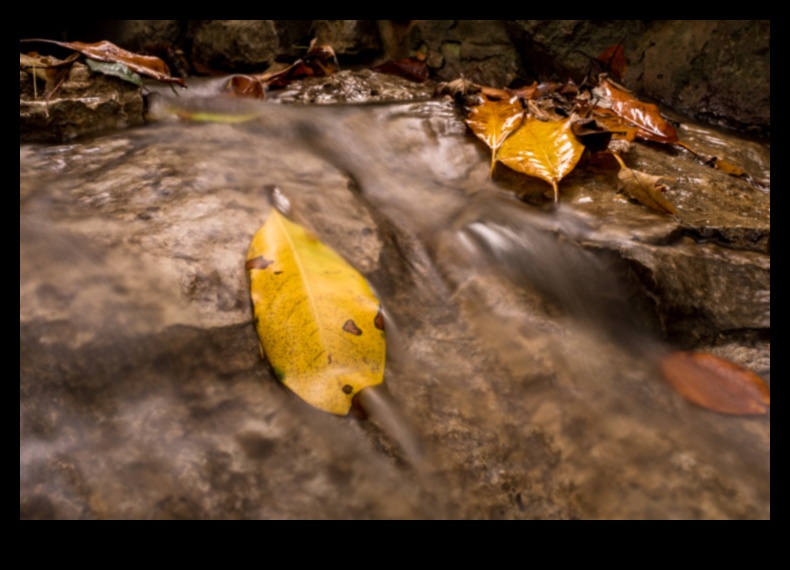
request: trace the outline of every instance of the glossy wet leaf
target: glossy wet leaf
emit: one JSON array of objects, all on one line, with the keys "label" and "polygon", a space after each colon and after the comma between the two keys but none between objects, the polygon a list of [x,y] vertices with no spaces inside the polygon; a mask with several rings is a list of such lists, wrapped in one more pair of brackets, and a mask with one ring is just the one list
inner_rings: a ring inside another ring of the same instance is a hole
[{"label": "glossy wet leaf", "polygon": [[475,135],[488,145],[492,152],[491,157],[491,173],[493,173],[498,149],[503,143],[523,122],[524,110],[518,97],[510,97],[500,100],[496,100],[484,97],[484,103],[470,108],[466,122]]},{"label": "glossy wet leaf", "polygon": [[637,137],[646,140],[663,143],[674,143],[679,140],[676,129],[662,117],[656,105],[643,102],[637,99],[634,95],[607,79],[603,79],[600,84],[595,90],[595,94],[608,102],[612,111],[624,121],[637,129]]},{"label": "glossy wet leaf", "polygon": [[94,43],[72,42],[65,42],[43,39],[21,40],[27,42],[48,43],[79,52],[91,59],[98,61],[123,64],[136,73],[154,78],[159,81],[173,83],[184,84],[184,80],[170,75],[170,70],[164,61],[157,57],[137,54],[123,49],[108,41],[102,41]]},{"label": "glossy wet leaf", "polygon": [[695,404],[708,409],[722,413],[736,415],[758,415],[767,414],[770,410],[770,390],[763,380],[755,373],[734,363],[710,354],[687,352],[676,352],[665,358],[662,363],[662,373],[667,382],[684,397]]},{"label": "glossy wet leaf", "polygon": [[335,252],[298,224],[294,223],[273,209],[266,222],[254,236],[248,252],[246,267],[249,272],[256,325],[262,349],[279,379],[289,388],[311,405],[334,414],[344,415],[349,412],[353,398],[360,390],[382,383],[386,353],[383,315],[378,301],[364,278]]},{"label": "glossy wet leaf", "polygon": [[514,170],[540,178],[552,185],[556,203],[558,200],[558,183],[573,170],[584,152],[584,147],[573,134],[571,120],[545,122],[529,117],[524,124],[503,143],[497,156],[497,160]]},{"label": "glossy wet leaf", "polygon": [[639,202],[652,210],[665,214],[678,215],[677,209],[663,195],[667,188],[661,181],[665,178],[629,168],[618,156],[614,155],[620,163],[621,169],[618,176],[619,190],[629,197]]}]

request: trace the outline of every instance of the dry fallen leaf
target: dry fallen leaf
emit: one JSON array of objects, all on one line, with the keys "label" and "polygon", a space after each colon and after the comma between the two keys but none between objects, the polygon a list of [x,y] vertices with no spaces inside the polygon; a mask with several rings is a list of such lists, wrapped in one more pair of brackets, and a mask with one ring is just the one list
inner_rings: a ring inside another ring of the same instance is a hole
[{"label": "dry fallen leaf", "polygon": [[734,363],[710,354],[687,352],[676,352],[666,357],[662,363],[662,372],[665,379],[677,391],[692,403],[717,412],[735,415],[764,415],[770,411],[770,390],[763,380],[755,373]]},{"label": "dry fallen leaf", "polygon": [[676,208],[663,196],[666,186],[660,182],[664,178],[629,168],[618,155],[612,153],[621,165],[621,169],[618,176],[619,184],[619,191],[636,200],[647,207],[661,213],[666,213],[677,216],[679,214]]},{"label": "dry fallen leaf", "polygon": [[170,71],[164,61],[157,57],[137,54],[123,49],[108,41],[102,41],[94,43],[72,42],[65,42],[43,39],[20,40],[21,41],[53,44],[79,52],[89,58],[99,61],[125,64],[128,68],[137,73],[151,77],[159,81],[184,85],[184,79],[170,76]]},{"label": "dry fallen leaf", "polygon": [[497,160],[514,170],[540,178],[552,185],[554,192],[554,202],[558,203],[558,183],[573,170],[583,154],[585,146],[573,135],[571,118],[561,121],[544,122],[530,116],[522,126],[503,143],[497,156]]},{"label": "dry fallen leaf", "polygon": [[484,102],[480,105],[471,108],[466,119],[467,124],[477,137],[484,141],[491,149],[491,170],[489,174],[493,175],[498,150],[503,143],[523,122],[524,110],[517,96],[501,100],[494,100],[484,96]]}]

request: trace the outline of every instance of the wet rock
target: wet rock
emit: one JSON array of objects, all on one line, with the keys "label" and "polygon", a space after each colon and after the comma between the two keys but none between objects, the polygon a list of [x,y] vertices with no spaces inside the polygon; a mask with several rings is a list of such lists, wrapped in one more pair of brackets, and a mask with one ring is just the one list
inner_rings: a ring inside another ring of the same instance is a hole
[{"label": "wet rock", "polygon": [[285,89],[271,94],[271,99],[283,103],[318,104],[392,102],[430,99],[433,95],[434,87],[432,83],[418,84],[396,76],[383,74],[368,70],[358,71],[343,71],[325,78],[308,78],[292,84]]},{"label": "wet rock", "polygon": [[280,42],[275,22],[271,20],[196,20],[190,22],[189,33],[192,39],[192,58],[194,64],[205,66],[212,69],[234,71],[261,71],[271,64],[280,52]]},{"label": "wet rock", "polygon": [[704,20],[700,21],[661,21],[650,27],[640,38],[628,84],[686,114],[711,122],[748,130],[764,135],[770,135],[770,20]]},{"label": "wet rock", "polygon": [[161,44],[175,46],[181,39],[182,33],[182,20],[122,20],[123,24],[117,38],[118,44],[131,51],[137,51],[148,48],[152,45]]},{"label": "wet rock", "polygon": [[563,80],[572,77],[577,80],[590,71],[597,71],[591,60],[610,46],[623,42],[629,64],[625,80],[626,85],[690,116],[740,129],[749,129],[761,134],[770,134],[770,21],[692,20],[514,20],[509,25],[510,33],[521,50],[526,67],[539,77]]},{"label": "wet rock", "polygon": [[83,134],[124,128],[142,124],[144,107],[141,90],[134,85],[119,79],[101,74],[92,74],[86,66],[76,62],[69,71],[66,81],[51,95],[45,92],[44,82],[40,82],[34,92],[32,76],[26,71],[20,71],[20,141],[62,141],[72,139]]},{"label": "wet rock", "polygon": [[370,59],[379,56],[382,50],[382,43],[380,39],[376,20],[315,20],[314,25],[314,32],[317,43],[331,45],[337,54],[343,56],[357,56],[362,59],[366,58]]},{"label": "wet rock", "polygon": [[[680,335],[690,348],[715,346],[740,362],[769,363],[768,255],[758,247],[736,249],[686,236],[681,222],[614,199],[616,167],[588,159],[561,184],[561,208],[554,212],[517,201],[505,178],[488,179],[488,150],[471,134],[450,102],[432,101],[390,105],[302,107],[234,101],[241,111],[255,110],[259,118],[239,124],[187,124],[171,121],[74,144],[20,147],[20,516],[24,518],[289,519],[316,518],[694,518],[770,518],[770,419],[722,417],[689,405],[658,377],[655,365],[668,348],[660,334]],[[385,421],[330,417],[307,406],[281,387],[259,355],[243,262],[250,239],[268,214],[262,188],[273,183],[289,195],[303,221],[371,280],[388,313],[387,385],[422,445],[423,456],[410,455]],[[683,215],[706,211],[686,224],[768,228],[767,196],[696,162],[684,153],[640,146],[626,159],[656,173],[676,172],[669,191]],[[669,326],[632,316],[638,305]],[[524,185],[538,195],[549,188],[537,179]]]},{"label": "wet rock", "polygon": [[515,79],[523,75],[523,66],[519,55],[508,35],[504,20],[417,20],[410,29],[408,40],[411,49],[422,49],[428,57],[427,62],[437,79],[446,80],[456,79],[462,74],[468,79],[482,84],[503,87],[508,85]]}]

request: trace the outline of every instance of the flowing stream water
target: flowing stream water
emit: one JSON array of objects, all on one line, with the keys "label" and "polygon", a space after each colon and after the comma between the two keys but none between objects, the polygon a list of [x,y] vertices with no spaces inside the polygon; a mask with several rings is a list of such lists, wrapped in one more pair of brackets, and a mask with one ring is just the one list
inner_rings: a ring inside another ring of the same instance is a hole
[{"label": "flowing stream water", "polygon": [[[675,347],[716,349],[753,367],[770,382],[769,288],[737,291],[727,274],[770,273],[766,238],[759,232],[768,195],[696,163],[681,152],[646,146],[630,158],[676,180],[672,196],[694,221],[709,215],[705,202],[755,191],[755,198],[709,222],[717,231],[703,235],[634,204],[613,200],[613,162],[589,158],[561,186],[561,206],[542,205],[543,183],[502,172],[489,181],[486,151],[468,132],[453,105],[444,101],[317,107],[202,100],[177,104],[215,113],[250,113],[256,118],[239,124],[185,123],[166,118],[142,128],[58,145],[27,145],[20,147],[20,516],[27,518],[764,518],[770,517],[770,418],[728,417],[697,408],[680,398],[659,378],[659,360]],[[243,263],[249,240],[268,212],[262,188],[277,185],[293,202],[298,218],[365,274],[379,295],[388,314],[387,397],[367,399],[371,418],[336,418],[314,410],[280,387],[258,354]],[[721,146],[765,185],[770,185],[770,147],[693,125],[684,131],[687,140],[709,150]],[[702,291],[688,291],[700,315],[644,284],[656,275],[694,274],[683,282],[690,289],[711,267],[721,267]],[[668,268],[651,276],[641,270],[664,255]],[[736,298],[718,301],[721,288]],[[743,309],[716,309],[730,303]]]}]

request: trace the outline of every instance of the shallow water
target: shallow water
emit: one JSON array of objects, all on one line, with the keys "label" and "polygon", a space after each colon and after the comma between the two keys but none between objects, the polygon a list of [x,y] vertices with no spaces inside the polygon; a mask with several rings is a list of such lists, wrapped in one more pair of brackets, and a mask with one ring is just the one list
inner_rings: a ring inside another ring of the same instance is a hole
[{"label": "shallow water", "polygon": [[[20,515],[27,518],[764,518],[770,517],[770,418],[733,418],[694,408],[669,389],[656,373],[660,358],[673,348],[666,319],[681,319],[689,338],[739,356],[770,380],[767,334],[743,335],[729,311],[699,318],[666,313],[627,259],[670,253],[752,267],[770,263],[762,251],[732,250],[680,237],[680,225],[635,205],[612,201],[610,165],[589,161],[562,183],[562,206],[529,205],[515,199],[513,190],[540,197],[542,182],[516,180],[506,173],[488,181],[486,151],[470,136],[452,105],[440,101],[372,106],[292,107],[211,99],[177,104],[215,112],[253,113],[257,118],[241,124],[185,124],[166,119],[141,129],[55,146],[23,146],[20,150]],[[274,184],[291,198],[298,218],[365,273],[381,298],[389,318],[387,385],[395,406],[370,400],[371,419],[334,418],[313,410],[279,387],[258,355],[242,263],[249,240],[268,211],[261,188]],[[678,153],[645,147],[633,159],[681,176],[685,187],[673,189],[682,209],[693,210],[693,179],[715,189],[731,183]],[[687,133],[698,145],[725,146],[731,161],[744,160],[770,182],[769,148],[695,127]],[[769,290],[762,290],[745,328],[759,332],[769,320]],[[731,226],[741,228],[765,206],[756,201]]]}]

